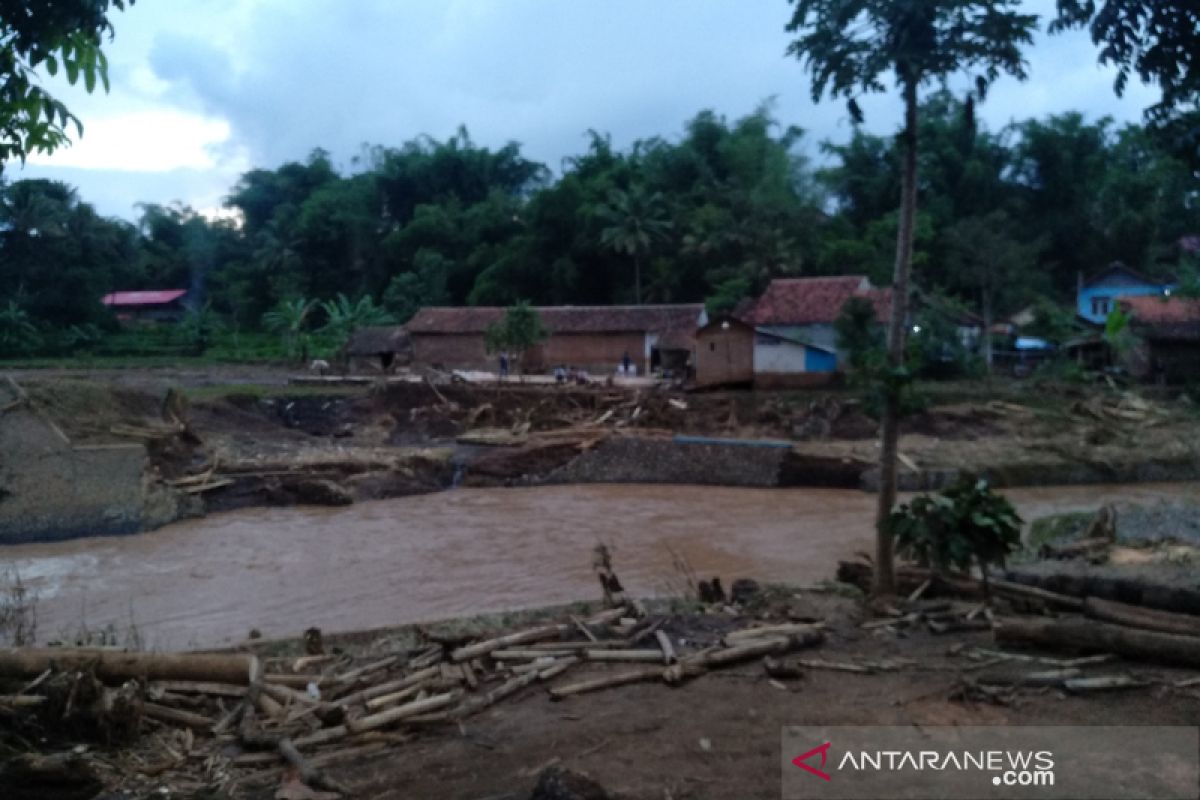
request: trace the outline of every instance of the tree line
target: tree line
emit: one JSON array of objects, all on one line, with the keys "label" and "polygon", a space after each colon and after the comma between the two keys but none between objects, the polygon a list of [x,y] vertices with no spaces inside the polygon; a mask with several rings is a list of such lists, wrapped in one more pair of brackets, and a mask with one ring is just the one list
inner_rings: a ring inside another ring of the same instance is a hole
[{"label": "tree line", "polygon": [[[804,130],[783,125],[766,105],[732,122],[708,110],[688,120],[679,139],[649,138],[618,150],[607,136],[592,132],[585,152],[564,161],[560,176],[524,156],[516,143],[495,150],[475,143],[464,129],[444,140],[421,137],[398,148],[368,147],[341,171],[326,151],[316,150],[304,161],[244,173],[226,200],[235,218],[209,219],[182,205],[142,204],[137,224],[102,217],[69,186],[50,180],[20,180],[0,185],[0,282],[9,298],[0,310],[6,349],[72,349],[114,324],[97,299],[113,290],[184,288],[224,324],[244,330],[407,320],[422,305],[588,304],[706,302],[716,311],[729,309],[779,276],[862,273],[883,286],[891,282],[901,178],[900,139],[855,129],[847,141],[818,143],[822,157],[815,162]],[[1116,260],[1160,277],[1180,270],[1180,239],[1196,232],[1197,175],[1145,128],[1069,113],[1018,122],[993,132],[977,118],[972,102],[940,90],[920,104],[921,180],[913,257],[921,287],[997,318],[1043,297],[1066,303],[1080,273],[1091,273]]]}]

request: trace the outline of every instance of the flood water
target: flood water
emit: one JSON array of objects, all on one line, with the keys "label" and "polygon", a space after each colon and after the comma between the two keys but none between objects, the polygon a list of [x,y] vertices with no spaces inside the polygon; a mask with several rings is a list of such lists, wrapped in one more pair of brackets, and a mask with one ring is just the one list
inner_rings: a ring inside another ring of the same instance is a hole
[{"label": "flood water", "polygon": [[[384,626],[598,597],[591,565],[591,548],[600,541],[613,547],[616,572],[635,595],[662,594],[681,584],[676,558],[684,558],[701,577],[720,575],[727,586],[737,577],[805,584],[832,578],[838,560],[872,549],[875,496],[855,491],[811,489],[752,489],[676,486],[587,485],[517,489],[463,489],[417,497],[364,503],[346,508],[252,509],[184,522],[142,535],[0,548],[0,565],[13,566],[38,596],[39,639],[69,638],[84,625],[93,630],[112,624],[121,632],[134,624],[146,645],[163,649],[218,645],[243,640],[252,627],[269,637],[297,635],[314,624],[327,631]],[[1006,492],[1026,519],[1054,512],[1090,510],[1105,502],[1175,500],[1200,496],[1200,483],[1014,489]]]}]

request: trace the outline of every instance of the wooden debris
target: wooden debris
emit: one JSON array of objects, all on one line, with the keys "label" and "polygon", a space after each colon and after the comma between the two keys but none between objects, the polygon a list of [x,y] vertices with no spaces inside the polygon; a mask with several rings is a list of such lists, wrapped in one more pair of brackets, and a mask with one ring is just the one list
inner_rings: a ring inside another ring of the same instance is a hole
[{"label": "wooden debris", "polygon": [[1180,635],[1200,637],[1200,617],[1139,607],[1093,597],[1088,597],[1083,602],[1082,609],[1085,615],[1095,619],[1125,626]]},{"label": "wooden debris", "polygon": [[176,654],[61,648],[20,648],[16,649],[0,649],[0,677],[34,677],[49,669],[61,671],[89,671],[106,683],[119,684],[131,679],[199,681],[247,685],[252,656],[238,655]]},{"label": "wooden debris", "polygon": [[563,634],[571,626],[560,624],[556,624],[510,634],[456,649],[451,654],[451,658],[457,662],[479,657],[507,647],[550,639]]},{"label": "wooden debris", "polygon": [[655,634],[661,650],[664,663],[668,665],[675,663],[679,660],[669,635],[660,630],[656,630]]},{"label": "wooden debris", "polygon": [[1200,638],[1125,627],[1087,620],[1012,620],[1006,620],[995,629],[996,642],[1056,649],[1101,651],[1136,660],[1195,667],[1200,666]]}]

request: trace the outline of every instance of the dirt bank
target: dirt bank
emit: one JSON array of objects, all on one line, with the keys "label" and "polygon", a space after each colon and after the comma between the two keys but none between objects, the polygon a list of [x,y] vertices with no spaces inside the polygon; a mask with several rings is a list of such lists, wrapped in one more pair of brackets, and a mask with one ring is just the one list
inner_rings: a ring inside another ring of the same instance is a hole
[{"label": "dirt bank", "polygon": [[[580,482],[679,483],[742,486],[872,488],[877,451],[874,422],[846,392],[736,392],[689,394],[651,389],[416,382],[341,389],[248,385],[216,386],[189,372],[182,430],[164,429],[162,376],[151,374],[139,383],[128,373],[100,374],[101,382],[42,376],[25,381],[36,408],[75,441],[90,446],[145,445],[150,461],[145,484],[188,501],[159,506],[221,511],[253,506],[334,505],[438,491],[454,485],[509,486]],[[932,387],[929,407],[904,422],[901,485],[908,490],[942,486],[963,470],[986,474],[999,486],[1193,479],[1200,475],[1200,415],[1182,399],[1151,400],[1103,388],[1088,395],[1070,387],[1033,392],[1018,383],[988,386]],[[726,440],[722,443],[680,441],[684,437]],[[765,440],[785,447],[758,447]]]}]

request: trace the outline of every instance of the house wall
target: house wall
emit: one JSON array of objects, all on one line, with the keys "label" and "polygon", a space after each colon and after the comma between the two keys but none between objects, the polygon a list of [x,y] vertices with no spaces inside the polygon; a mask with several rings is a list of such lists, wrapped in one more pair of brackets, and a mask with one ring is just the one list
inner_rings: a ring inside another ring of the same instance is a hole
[{"label": "house wall", "polygon": [[832,323],[820,323],[816,324],[785,326],[761,326],[763,330],[791,339],[800,341],[820,349],[838,353],[838,344],[836,331]]},{"label": "house wall", "polygon": [[752,328],[740,325],[731,325],[727,330],[715,325],[711,328],[700,331],[697,336],[695,367],[695,381],[697,386],[713,386],[735,384],[748,384],[753,381],[754,373],[755,334]]},{"label": "house wall", "polygon": [[1150,380],[1161,380],[1173,384],[1181,384],[1193,382],[1200,378],[1200,341],[1180,341],[1150,340],[1149,345],[1149,369],[1146,378]]},{"label": "house wall", "polygon": [[753,388],[762,390],[775,389],[816,388],[840,385],[844,380],[843,373],[838,372],[786,373],[769,373],[755,372]]},{"label": "house wall", "polygon": [[764,336],[759,336],[755,339],[753,359],[753,369],[756,374],[793,374],[806,372],[807,348],[801,344]]},{"label": "house wall", "polygon": [[497,366],[497,359],[487,353],[483,335],[479,334],[428,334],[414,333],[411,337],[414,361],[428,365],[441,365],[447,368],[489,370],[495,370]]},{"label": "house wall", "polygon": [[649,367],[649,352],[647,348],[647,334],[640,332],[621,333],[565,334],[553,335],[543,343],[544,365],[548,369],[561,364],[585,369],[596,374],[610,374],[615,372],[626,351],[640,374],[646,374]]},{"label": "house wall", "polygon": [[805,371],[811,373],[829,373],[836,372],[838,368],[838,358],[836,353],[821,350],[814,348],[805,348]]},{"label": "house wall", "polygon": [[[646,334],[638,332],[628,333],[562,334],[553,335],[526,355],[524,367],[531,371],[541,371],[561,364],[584,369],[597,374],[608,374],[615,371],[626,351],[642,375],[649,368],[646,353]],[[498,367],[498,356],[487,353],[483,334],[436,334],[414,333],[412,337],[413,361],[424,364],[440,364],[446,368],[495,371]]]},{"label": "house wall", "polygon": [[1173,286],[1169,284],[1152,284],[1137,280],[1131,276],[1117,274],[1106,277],[1098,282],[1081,287],[1077,293],[1077,315],[1096,324],[1103,324],[1117,297],[1124,296],[1137,296],[1160,295]]}]

